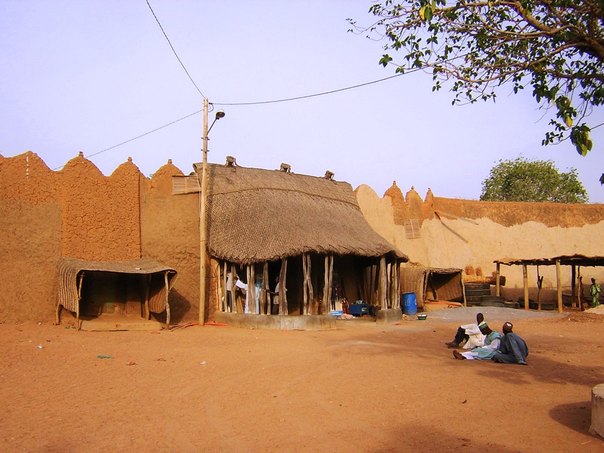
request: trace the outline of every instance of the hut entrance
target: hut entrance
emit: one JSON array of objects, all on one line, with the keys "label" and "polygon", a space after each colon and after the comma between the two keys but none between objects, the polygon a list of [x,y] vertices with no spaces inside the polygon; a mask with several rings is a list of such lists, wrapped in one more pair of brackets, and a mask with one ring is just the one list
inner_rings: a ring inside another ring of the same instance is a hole
[{"label": "hut entrance", "polygon": [[59,295],[56,311],[56,323],[59,324],[61,309],[65,308],[75,314],[78,327],[80,327],[80,320],[92,320],[107,316],[145,320],[149,320],[152,312],[158,320],[170,324],[170,310],[168,295],[176,276],[176,271],[149,260],[139,260],[116,262],[96,262],[71,259],[62,259],[59,266]]}]

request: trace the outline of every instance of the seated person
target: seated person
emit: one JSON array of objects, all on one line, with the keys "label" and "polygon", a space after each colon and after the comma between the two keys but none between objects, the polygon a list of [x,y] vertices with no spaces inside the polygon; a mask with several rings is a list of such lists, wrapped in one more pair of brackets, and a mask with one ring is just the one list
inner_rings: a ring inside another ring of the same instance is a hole
[{"label": "seated person", "polygon": [[491,359],[498,349],[500,345],[501,334],[490,329],[486,322],[483,321],[480,325],[480,330],[485,336],[484,346],[471,349],[471,350],[461,353],[457,350],[453,351],[454,358],[460,360],[487,360]]},{"label": "seated person", "polygon": [[478,313],[476,316],[476,324],[469,324],[460,326],[457,331],[453,341],[445,343],[449,348],[459,348],[463,342],[464,349],[471,349],[482,346],[484,345],[485,335],[480,331],[479,324],[485,321],[482,313]]},{"label": "seated person", "polygon": [[497,352],[493,355],[492,360],[499,363],[505,363],[527,365],[526,359],[529,353],[527,344],[523,339],[512,331],[514,325],[510,322],[505,322],[503,325],[502,330],[504,334],[502,338]]}]

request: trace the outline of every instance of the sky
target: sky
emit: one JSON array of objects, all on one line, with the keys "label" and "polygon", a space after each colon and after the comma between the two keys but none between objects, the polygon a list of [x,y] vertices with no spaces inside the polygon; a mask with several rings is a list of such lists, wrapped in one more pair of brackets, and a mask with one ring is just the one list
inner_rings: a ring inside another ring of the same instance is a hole
[{"label": "sky", "polygon": [[[604,126],[592,131],[594,150],[582,158],[569,142],[547,147],[540,146],[552,113],[539,109],[529,92],[513,95],[509,86],[499,91],[496,102],[452,107],[450,85],[433,94],[431,74],[419,72],[344,91],[287,102],[250,105],[228,105],[285,99],[333,91],[386,78],[395,72],[378,64],[385,43],[349,32],[348,17],[368,26],[373,17],[367,12],[373,0],[227,0],[219,1],[148,0],[187,72],[182,67],[144,0],[0,0],[0,154],[7,158],[32,150],[56,171],[82,151],[106,176],[131,157],[142,173],[149,177],[170,159],[186,174],[202,159],[202,113],[177,121],[202,109],[204,95],[213,106],[210,123],[219,109],[227,115],[212,126],[209,143],[208,162],[223,163],[227,155],[235,156],[240,166],[275,169],[283,162],[290,164],[294,173],[323,176],[328,169],[355,188],[366,183],[381,197],[395,180],[405,194],[412,186],[423,198],[429,188],[439,197],[478,199],[491,169],[500,159],[552,160],[561,172],[575,168],[593,203],[604,203],[604,187],[597,181],[604,170]],[[602,107],[590,119],[592,125],[604,123]]]}]

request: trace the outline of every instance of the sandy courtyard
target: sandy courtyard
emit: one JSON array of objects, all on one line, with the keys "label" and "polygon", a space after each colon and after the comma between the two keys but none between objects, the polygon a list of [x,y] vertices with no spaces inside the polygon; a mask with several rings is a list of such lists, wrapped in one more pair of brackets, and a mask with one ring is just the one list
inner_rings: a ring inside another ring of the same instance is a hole
[{"label": "sandy courtyard", "polygon": [[[303,451],[348,452],[352,451],[561,452],[604,452],[604,441],[589,434],[592,386],[604,382],[604,315],[577,313],[565,318],[516,320],[514,330],[526,339],[530,349],[529,367],[454,360],[443,342],[450,340],[458,322],[431,319],[383,325],[361,320],[341,321],[335,331],[275,331],[239,329],[220,326],[198,326],[158,332],[79,332],[64,325],[36,324],[0,325],[2,345],[0,430],[4,451],[61,452],[128,451],[196,452],[201,451]],[[490,319],[489,323],[499,329],[503,319]]]}]

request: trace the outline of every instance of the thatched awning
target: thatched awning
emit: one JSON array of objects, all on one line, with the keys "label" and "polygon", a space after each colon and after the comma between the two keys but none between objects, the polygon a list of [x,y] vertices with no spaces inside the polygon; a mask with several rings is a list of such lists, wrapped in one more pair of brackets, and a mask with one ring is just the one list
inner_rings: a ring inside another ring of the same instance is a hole
[{"label": "thatched awning", "polygon": [[418,306],[422,307],[428,298],[428,291],[434,292],[438,300],[455,301],[459,300],[464,301],[463,288],[462,270],[457,268],[440,268],[417,266],[403,266],[400,270],[401,282],[400,287],[402,293],[407,292],[412,292],[416,293]]},{"label": "thatched awning", "polygon": [[162,313],[166,307],[167,293],[174,283],[176,276],[176,271],[157,262],[143,259],[137,260],[104,262],[96,261],[88,261],[69,258],[62,258],[59,264],[59,277],[58,306],[62,306],[73,312],[78,312],[79,304],[78,276],[82,273],[93,272],[101,272],[148,275],[153,274],[167,274],[168,280],[168,287],[160,283],[149,291],[149,311],[156,313]]},{"label": "thatched awning", "polygon": [[[405,261],[409,259],[370,227],[361,212],[350,184],[324,178],[288,173],[282,171],[226,166],[213,164],[208,166],[209,183],[208,198],[209,249],[211,256],[232,262],[244,264],[276,260],[305,253],[314,253],[326,255],[348,255],[374,257],[391,254]],[[201,172],[201,165],[195,164],[196,171]]]},{"label": "thatched awning", "polygon": [[600,256],[588,256],[575,254],[573,255],[563,255],[547,258],[507,258],[496,260],[493,263],[511,266],[512,265],[555,265],[557,261],[562,265],[593,266],[592,267],[604,265],[604,257]]}]

